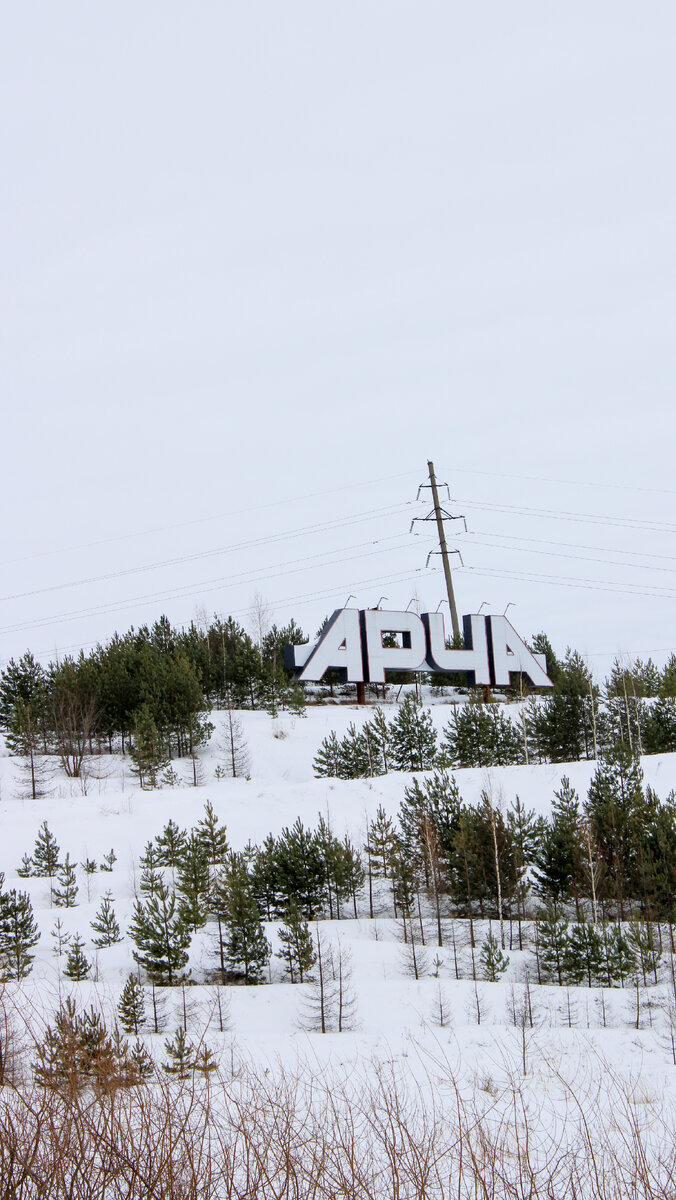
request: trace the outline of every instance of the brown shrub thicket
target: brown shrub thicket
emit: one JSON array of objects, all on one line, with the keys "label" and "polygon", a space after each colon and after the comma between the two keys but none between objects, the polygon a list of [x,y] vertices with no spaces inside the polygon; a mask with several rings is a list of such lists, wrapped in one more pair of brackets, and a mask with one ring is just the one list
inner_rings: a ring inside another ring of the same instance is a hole
[{"label": "brown shrub thicket", "polygon": [[341,1197],[392,1200],[458,1200],[480,1197],[512,1197],[553,1200],[674,1197],[676,1185],[676,1158],[672,1127],[662,1105],[647,1103],[646,1095],[631,1095],[606,1067],[605,1093],[583,1096],[559,1078],[557,1105],[534,1112],[519,1084],[463,1092],[450,1076],[428,1076],[417,1085],[393,1069],[372,1065],[359,1080],[327,1078],[321,1072],[244,1069],[236,1078],[216,1077],[178,1082],[165,1079],[104,1094],[86,1090],[69,1095],[28,1083],[6,1085],[0,1092],[0,1196],[13,1200],[148,1200],[259,1200],[327,1200]]}]

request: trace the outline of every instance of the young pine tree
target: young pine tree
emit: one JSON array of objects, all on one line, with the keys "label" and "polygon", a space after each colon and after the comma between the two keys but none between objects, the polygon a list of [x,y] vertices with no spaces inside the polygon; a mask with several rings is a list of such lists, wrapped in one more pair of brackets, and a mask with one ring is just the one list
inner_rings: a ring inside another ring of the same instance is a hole
[{"label": "young pine tree", "polygon": [[0,975],[7,980],[21,980],[31,972],[34,956],[31,952],[38,942],[40,935],[28,894],[13,889],[7,893],[0,893]]},{"label": "young pine tree", "polygon": [[566,966],[568,959],[569,941],[568,926],[566,921],[558,917],[553,907],[549,906],[544,913],[540,913],[537,924],[537,947],[539,975],[543,982],[555,982],[562,986],[566,977]]},{"label": "young pine tree", "polygon": [[145,1023],[145,993],[137,975],[130,973],[123,988],[117,1008],[122,1028],[128,1033],[133,1033],[136,1037]]},{"label": "young pine tree", "polygon": [[41,826],[36,840],[32,858],[35,876],[46,877],[51,880],[56,874],[60,866],[59,853],[59,847],[45,820]]},{"label": "young pine tree", "polygon": [[56,883],[52,887],[52,898],[55,907],[71,908],[77,906],[78,887],[76,877],[75,868],[67,854],[63,864],[58,874]]},{"label": "young pine tree", "polygon": [[210,800],[206,800],[204,811],[204,817],[197,823],[196,832],[200,842],[206,854],[208,863],[212,868],[221,864],[226,860],[229,849],[226,826],[220,822]]},{"label": "young pine tree", "polygon": [[98,948],[104,948],[120,942],[122,938],[119,924],[112,905],[112,894],[108,891],[104,896],[99,910],[91,924],[91,928],[98,936],[93,939],[93,944]]},{"label": "young pine tree", "polygon": [[581,922],[571,928],[566,957],[566,975],[571,982],[579,985],[584,984],[591,988],[602,973],[603,955],[603,941],[595,925],[590,922]]},{"label": "young pine tree", "polygon": [[157,836],[155,843],[158,856],[156,864],[174,870],[178,867],[183,857],[188,840],[188,835],[186,831],[180,829],[176,822],[170,819],[161,834]]},{"label": "young pine tree", "polygon": [[176,896],[163,881],[158,886],[154,895],[149,897],[146,902],[136,901],[132,919],[128,932],[136,948],[133,953],[134,959],[147,973],[152,982],[162,986],[173,986],[182,981],[184,969],[188,961],[188,951],[191,935],[180,912]]},{"label": "young pine tree", "polygon": [[168,1074],[174,1076],[178,1079],[183,1080],[187,1079],[195,1068],[196,1056],[195,1048],[192,1043],[187,1041],[185,1031],[178,1026],[173,1039],[166,1039],[164,1045],[169,1060],[162,1063],[163,1070]]},{"label": "young pine tree", "polygon": [[180,909],[182,918],[186,926],[195,932],[206,924],[208,913],[208,904],[211,880],[207,852],[202,841],[197,833],[191,833],[186,843],[178,868],[177,891],[180,897]]},{"label": "young pine tree", "polygon": [[334,730],[322,741],[313,763],[314,777],[340,777],[341,763],[341,745]]},{"label": "young pine tree", "polygon": [[140,787],[145,790],[158,787],[158,777],[169,764],[169,756],[165,737],[158,729],[151,710],[147,704],[142,704],[135,715],[133,744],[128,748],[132,764],[132,772],[138,776]]},{"label": "young pine tree", "polygon": [[224,900],[221,913],[220,955],[228,971],[241,976],[245,985],[260,983],[271,953],[271,946],[264,934],[259,911],[248,877],[242,871],[232,875]]},{"label": "young pine tree", "polygon": [[314,944],[307,920],[303,917],[294,901],[290,901],[285,913],[284,923],[278,930],[278,937],[282,948],[275,954],[284,963],[285,973],[290,979],[291,983],[305,983],[309,977],[316,958]]},{"label": "young pine tree", "polygon": [[391,726],[391,748],[393,765],[396,770],[411,771],[431,769],[435,764],[437,753],[437,737],[430,713],[422,705],[410,692],[401,703],[396,716]]},{"label": "young pine tree", "polygon": [[481,948],[480,955],[480,963],[482,978],[489,982],[497,982],[508,968],[510,958],[503,953],[497,940],[493,934],[489,932]]},{"label": "young pine tree", "polygon": [[84,942],[78,933],[74,937],[68,953],[64,974],[68,978],[76,981],[80,981],[88,978],[91,966],[84,953]]}]

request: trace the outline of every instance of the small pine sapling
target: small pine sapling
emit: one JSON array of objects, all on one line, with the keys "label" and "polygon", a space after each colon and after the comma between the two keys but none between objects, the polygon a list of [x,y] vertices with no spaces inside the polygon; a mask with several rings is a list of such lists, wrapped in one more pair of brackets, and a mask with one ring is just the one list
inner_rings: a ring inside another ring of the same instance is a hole
[{"label": "small pine sapling", "polygon": [[64,975],[70,979],[77,981],[83,980],[89,977],[89,973],[91,969],[91,965],[84,953],[84,943],[79,934],[75,934],[67,956],[66,966],[64,970]]},{"label": "small pine sapling", "polygon": [[155,840],[158,856],[155,865],[171,868],[173,870],[179,865],[185,851],[188,838],[185,830],[181,830],[171,818],[162,832]]},{"label": "small pine sapling", "polygon": [[291,900],[286,909],[284,923],[277,931],[281,948],[275,955],[281,959],[285,967],[285,974],[292,983],[303,983],[309,979],[311,970],[316,960],[316,955],[313,940],[308,923],[298,908],[295,900]]},{"label": "small pine sapling", "polygon": [[182,782],[181,777],[174,767],[170,763],[163,772],[161,778],[161,783],[163,787],[168,787],[172,788],[180,786]]},{"label": "small pine sapling", "polygon": [[85,875],[87,890],[87,901],[91,902],[91,876],[98,871],[98,865],[96,861],[88,858],[85,858],[84,862],[79,863]]},{"label": "small pine sapling", "polygon": [[137,975],[130,973],[123,988],[117,1008],[120,1022],[125,1032],[132,1033],[137,1037],[146,1020],[145,1003],[145,992]]},{"label": "small pine sapling", "polygon": [[205,851],[209,865],[213,867],[225,863],[229,850],[226,826],[220,822],[210,800],[206,800],[204,810],[204,816],[198,823],[195,831],[199,840]]},{"label": "small pine sapling", "polygon": [[34,876],[35,870],[33,860],[31,856],[26,853],[22,857],[20,868],[17,868],[17,875],[22,878],[28,878]]},{"label": "small pine sapling", "polygon": [[115,863],[118,860],[113,848],[109,852],[103,856],[103,860],[100,865],[100,870],[104,872],[112,872]]},{"label": "small pine sapling", "polygon": [[54,940],[55,944],[53,948],[53,953],[59,959],[70,944],[72,936],[70,932],[66,932],[60,917],[56,922],[54,928],[50,931],[50,935]]},{"label": "small pine sapling", "polygon": [[195,1067],[196,1053],[193,1044],[187,1041],[184,1029],[180,1027],[175,1032],[173,1039],[166,1039],[164,1044],[166,1053],[168,1057],[168,1061],[162,1063],[163,1070],[168,1074],[182,1080],[188,1079]]},{"label": "small pine sapling", "polygon": [[100,936],[93,939],[93,944],[98,948],[104,948],[122,941],[120,928],[112,904],[112,894],[108,891],[104,896],[99,910],[91,924],[92,930]]},{"label": "small pine sapling", "polygon": [[489,932],[481,948],[480,955],[480,963],[482,978],[489,982],[497,982],[502,976],[509,966],[509,957],[503,953],[494,935]]},{"label": "small pine sapling", "polygon": [[134,1072],[139,1082],[145,1082],[153,1076],[155,1072],[155,1064],[153,1058],[144,1044],[138,1037],[129,1051],[129,1058]]},{"label": "small pine sapling", "polygon": [[52,898],[54,906],[68,908],[75,907],[77,903],[78,887],[76,879],[75,868],[67,854],[62,867],[58,874],[57,881],[52,887]]},{"label": "small pine sapling", "polygon": [[[40,935],[34,916],[29,894],[12,890],[7,893],[0,893],[0,975],[9,980],[22,980],[30,974],[34,957],[31,951],[37,945]],[[2,1041],[0,1037],[0,1058],[2,1047]]]},{"label": "small pine sapling", "polygon": [[60,849],[45,820],[41,826],[37,836],[33,853],[34,875],[41,877],[46,877],[51,880],[56,874],[60,865],[59,857]]},{"label": "small pine sapling", "polygon": [[202,1043],[194,1060],[193,1069],[195,1073],[201,1075],[208,1080],[212,1074],[218,1070],[219,1063],[212,1049],[207,1046],[206,1043]]}]

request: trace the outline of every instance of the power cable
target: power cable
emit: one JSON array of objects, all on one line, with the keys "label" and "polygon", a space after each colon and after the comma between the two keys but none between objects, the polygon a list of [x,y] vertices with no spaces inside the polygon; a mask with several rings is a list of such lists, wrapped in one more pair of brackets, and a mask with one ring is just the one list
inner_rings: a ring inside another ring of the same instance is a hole
[{"label": "power cable", "polygon": [[[257,568],[253,572],[245,572],[239,575],[230,575],[211,580],[167,590],[128,598],[111,603],[38,618],[0,628],[0,634],[5,635],[22,631],[41,628],[83,618],[123,611],[133,604],[151,604],[172,599],[183,599],[196,595],[202,595],[221,588],[225,584],[237,583],[241,585],[258,583],[272,573],[279,577],[301,573],[307,569],[308,562],[326,555],[317,555],[291,561],[304,564],[288,570],[288,563]],[[378,550],[369,549],[369,553],[331,559],[319,565],[330,567],[363,558],[371,558],[403,547],[389,546]],[[371,546],[377,543],[370,542],[361,544]]]},{"label": "power cable", "polygon": [[[629,566],[640,566],[640,569],[645,571],[649,570],[666,573],[676,573],[676,567],[663,567],[647,564],[631,564],[615,560],[601,559],[594,557],[562,553],[555,551],[542,550],[531,547],[521,547],[517,546],[511,548],[513,552],[541,555],[562,559],[596,563],[600,565],[613,565],[625,568]],[[463,543],[491,548],[504,549],[499,543],[483,541],[475,542],[470,535]]]},{"label": "power cable", "polygon": [[197,552],[131,568],[126,568],[107,573],[0,597],[0,602],[27,598],[56,591],[102,582],[182,564],[233,553],[245,549],[251,549],[333,529],[341,529],[385,516],[396,515],[409,508],[408,502],[393,506],[387,506],[381,509],[370,509],[347,517],[303,527],[282,533],[272,534],[230,545],[213,548],[207,551]]},{"label": "power cable", "polygon": [[[341,597],[342,589],[403,582],[416,578],[433,576],[440,573],[438,568],[424,568],[420,567],[390,576],[379,575],[368,579],[341,583]],[[298,595],[269,601],[269,605],[279,607],[286,604],[295,604],[299,607],[321,599],[336,598],[337,594],[336,587],[322,592],[308,593],[302,593]],[[97,645],[97,640],[87,643],[75,643],[68,646],[40,652],[36,655],[39,659],[45,654],[58,653],[71,649],[82,649]],[[247,607],[233,610],[228,615],[234,617],[246,614],[251,610]]]},{"label": "power cable", "polygon": [[596,480],[571,480],[554,477],[531,476],[513,473],[495,472],[455,466],[449,467],[444,466],[443,470],[449,474],[464,474],[503,479],[516,479],[527,482],[537,482],[549,484],[561,484],[569,486],[598,488],[602,489],[627,491],[654,494],[676,495],[676,490],[663,488],[643,487],[635,485],[610,483],[606,483]]},{"label": "power cable", "polygon": [[661,523],[650,522],[635,518],[615,517],[609,517],[599,514],[578,513],[566,510],[544,509],[523,506],[498,504],[482,501],[455,498],[456,502],[477,509],[503,512],[518,515],[540,517],[559,520],[567,520],[585,523],[605,524],[610,526],[670,533],[676,532],[676,525],[669,523]]},{"label": "power cable", "polygon": [[143,530],[130,531],[110,537],[22,556],[0,562],[1,567],[38,558],[73,552],[138,537],[142,537],[189,527],[271,508],[278,508],[282,505],[302,502],[311,499],[357,489],[379,483],[401,478],[417,475],[417,471],[408,471],[376,478],[371,478],[351,484],[306,494],[302,496],[280,499],[254,506],[248,505],[241,509]]}]

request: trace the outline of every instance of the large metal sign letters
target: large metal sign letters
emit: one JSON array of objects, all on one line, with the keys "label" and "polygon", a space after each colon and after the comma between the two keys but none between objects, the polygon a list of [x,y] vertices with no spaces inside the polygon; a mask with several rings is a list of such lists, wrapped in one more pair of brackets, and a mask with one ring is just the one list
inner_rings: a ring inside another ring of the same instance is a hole
[{"label": "large metal sign letters", "polygon": [[287,647],[285,653],[286,666],[296,670],[301,681],[319,682],[328,670],[337,669],[348,682],[385,683],[385,671],[402,670],[465,674],[469,685],[508,686],[512,674],[524,674],[534,687],[546,688],[554,686],[546,673],[545,657],[530,650],[505,616],[468,615],[463,618],[465,649],[447,649],[443,616],[439,613],[388,612],[377,609],[360,610],[347,608],[333,612],[316,644]]}]

